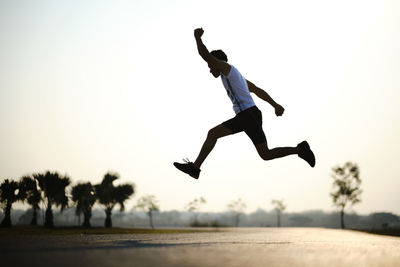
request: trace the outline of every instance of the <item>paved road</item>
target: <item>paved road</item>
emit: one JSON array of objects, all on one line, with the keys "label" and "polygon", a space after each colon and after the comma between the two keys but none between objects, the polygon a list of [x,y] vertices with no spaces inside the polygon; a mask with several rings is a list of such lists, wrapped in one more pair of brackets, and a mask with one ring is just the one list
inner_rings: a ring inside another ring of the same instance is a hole
[{"label": "paved road", "polygon": [[156,234],[118,235],[47,236],[23,237],[0,237],[0,266],[54,266],[58,267],[67,266],[116,266],[120,267],[129,266],[292,266],[400,266],[400,238],[375,235],[351,231],[313,228],[241,228],[237,229],[226,229],[213,233]]}]

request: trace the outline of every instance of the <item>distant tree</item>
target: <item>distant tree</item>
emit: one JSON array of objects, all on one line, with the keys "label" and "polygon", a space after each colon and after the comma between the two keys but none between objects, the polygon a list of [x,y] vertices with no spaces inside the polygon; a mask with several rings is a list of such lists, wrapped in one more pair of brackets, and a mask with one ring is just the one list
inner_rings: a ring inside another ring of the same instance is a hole
[{"label": "distant tree", "polygon": [[78,184],[73,187],[71,192],[72,196],[72,201],[75,203],[76,207],[76,215],[80,217],[81,214],[85,215],[84,216],[84,221],[82,226],[85,227],[91,227],[90,220],[90,219],[92,215],[92,208],[95,202],[96,202],[95,189],[90,182],[86,182],[88,183],[82,183]]},{"label": "distant tree", "polygon": [[0,202],[5,216],[0,225],[2,227],[11,227],[12,225],[11,218],[11,214],[12,204],[17,201],[20,200],[19,190],[19,186],[18,182],[12,180],[6,179],[1,183],[0,188]]},{"label": "distant tree", "polygon": [[33,213],[32,218],[30,225],[32,225],[36,226],[37,224],[37,211],[40,209],[39,204],[42,199],[41,194],[41,193],[38,189],[37,183],[35,179],[30,176],[22,176],[20,182],[20,187],[19,194],[21,195],[21,199],[22,201],[26,201],[29,205],[31,205]]},{"label": "distant tree", "polygon": [[96,196],[100,204],[104,206],[105,211],[106,215],[105,223],[105,227],[109,228],[112,227],[112,221],[111,219],[112,211],[116,204],[119,204],[121,212],[125,209],[124,203],[134,192],[134,184],[126,184],[115,186],[112,183],[120,177],[118,173],[109,172],[105,174],[103,179],[101,183],[95,186]]},{"label": "distant tree", "polygon": [[276,211],[277,219],[277,227],[281,227],[281,216],[283,212],[286,208],[286,205],[285,205],[283,200],[272,199],[271,202],[271,203],[274,207],[275,213]]},{"label": "distant tree", "polygon": [[350,162],[346,162],[343,166],[337,166],[332,168],[333,188],[331,194],[330,194],[333,200],[334,205],[340,208],[340,212],[341,228],[343,229],[345,228],[344,219],[344,210],[347,205],[353,205],[361,201],[360,197],[362,190],[360,189],[361,181],[359,173],[360,173],[358,165],[354,163]]},{"label": "distant tree", "polygon": [[241,198],[238,198],[238,199],[231,202],[227,205],[228,209],[234,214],[234,218],[235,226],[238,227],[239,225],[240,220],[240,216],[244,211],[247,207],[247,206]]},{"label": "distant tree", "polygon": [[148,216],[149,216],[149,220],[151,228],[154,229],[153,220],[153,213],[154,211],[158,211],[160,209],[158,203],[158,202],[154,195],[147,195],[138,199],[137,203],[136,208],[146,211]]},{"label": "distant tree", "polygon": [[197,211],[199,210],[201,205],[205,204],[206,202],[205,198],[201,197],[200,198],[196,198],[192,201],[188,203],[185,207],[186,210],[194,215],[194,219],[192,225],[193,226],[199,226],[198,217]]},{"label": "distant tree", "polygon": [[45,221],[44,226],[50,228],[54,227],[53,215],[52,206],[61,207],[62,212],[68,205],[68,198],[66,194],[66,188],[70,183],[70,179],[67,175],[63,176],[56,172],[52,172],[48,171],[42,174],[41,173],[33,174],[33,177],[37,180],[42,191],[44,195],[44,199],[46,200],[45,206],[46,204]]}]

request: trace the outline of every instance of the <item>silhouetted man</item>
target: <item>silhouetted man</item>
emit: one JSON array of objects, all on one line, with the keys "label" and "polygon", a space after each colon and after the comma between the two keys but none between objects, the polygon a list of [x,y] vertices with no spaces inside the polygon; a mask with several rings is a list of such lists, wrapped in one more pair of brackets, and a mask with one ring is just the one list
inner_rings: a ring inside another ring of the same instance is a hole
[{"label": "silhouetted man", "polygon": [[314,155],[306,141],[301,142],[295,147],[280,147],[269,149],[265,135],[262,128],[262,116],[261,112],[256,106],[250,94],[253,93],[260,98],[272,105],[275,109],[275,115],[280,116],[284,113],[284,108],[273,100],[266,92],[249,81],[245,79],[235,67],[227,63],[228,60],[226,54],[221,50],[215,50],[210,53],[202,41],[201,38],[204,32],[202,28],[198,28],[194,32],[195,37],[199,54],[208,64],[210,71],[215,78],[221,77],[222,82],[233,105],[233,109],[236,114],[235,117],[209,130],[207,137],[195,162],[191,162],[186,159],[184,164],[175,162],[174,166],[183,172],[188,174],[195,179],[199,178],[201,165],[212,150],[219,138],[244,131],[252,141],[260,157],[265,160],[270,160],[295,154],[309,163],[311,167],[315,167],[315,159]]}]

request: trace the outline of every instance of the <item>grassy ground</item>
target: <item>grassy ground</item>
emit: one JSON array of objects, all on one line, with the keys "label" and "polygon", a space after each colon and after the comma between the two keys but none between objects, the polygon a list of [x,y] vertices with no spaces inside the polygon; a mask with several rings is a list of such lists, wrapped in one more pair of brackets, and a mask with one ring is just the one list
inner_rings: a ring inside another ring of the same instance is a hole
[{"label": "grassy ground", "polygon": [[130,228],[105,228],[95,227],[91,228],[71,227],[57,227],[50,229],[39,226],[36,227],[32,226],[14,226],[10,228],[0,228],[0,236],[17,236],[40,235],[46,235],[50,236],[55,235],[73,235],[116,234],[168,234],[187,233],[210,232],[215,232],[219,230],[215,229],[152,229]]}]

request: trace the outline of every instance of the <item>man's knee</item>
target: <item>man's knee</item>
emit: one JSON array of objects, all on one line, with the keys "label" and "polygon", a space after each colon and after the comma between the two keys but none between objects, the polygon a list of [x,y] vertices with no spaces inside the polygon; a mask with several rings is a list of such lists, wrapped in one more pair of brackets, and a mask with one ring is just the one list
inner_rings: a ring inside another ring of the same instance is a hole
[{"label": "man's knee", "polygon": [[260,157],[264,160],[270,160],[274,158],[274,157],[272,153],[269,152],[271,151],[266,151],[262,153],[259,153]]},{"label": "man's knee", "polygon": [[228,135],[230,132],[231,131],[223,126],[219,125],[213,128],[208,131],[208,138],[212,139],[216,139],[215,140],[221,137]]},{"label": "man's knee", "polygon": [[210,139],[215,139],[215,140],[219,138],[220,137],[218,132],[218,128],[216,127],[213,128],[208,131],[208,133],[207,138]]},{"label": "man's knee", "polygon": [[266,143],[264,144],[256,145],[257,151],[260,157],[264,160],[270,160],[274,158],[273,155],[272,151],[270,150],[269,149]]}]

